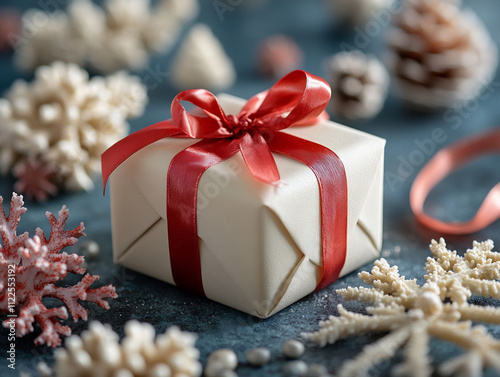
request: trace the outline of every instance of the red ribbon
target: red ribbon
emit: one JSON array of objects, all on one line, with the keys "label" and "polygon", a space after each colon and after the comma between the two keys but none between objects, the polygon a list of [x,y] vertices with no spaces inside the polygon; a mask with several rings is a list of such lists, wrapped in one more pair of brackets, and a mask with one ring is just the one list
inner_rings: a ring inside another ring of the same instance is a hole
[{"label": "red ribbon", "polygon": [[417,175],[410,192],[410,206],[418,222],[432,230],[447,234],[462,235],[476,232],[485,228],[500,218],[500,183],[494,186],[488,194],[474,217],[468,221],[462,222],[444,222],[431,217],[424,213],[424,204],[428,195],[435,186],[447,176],[473,160],[489,154],[500,153],[500,128],[477,136],[461,140],[438,152]]},{"label": "red ribbon", "polygon": [[[345,261],[347,230],[347,183],[344,165],[335,153],[323,146],[280,131],[291,126],[308,126],[328,118],[325,109],[330,99],[331,89],[324,80],[301,70],[289,73],[268,90],[251,97],[237,116],[226,115],[213,94],[203,89],[182,91],[174,99],[171,106],[172,119],[149,126],[130,135],[109,148],[102,156],[102,173],[104,188],[111,173],[122,163],[139,150],[165,137],[175,137],[203,139],[178,153],[172,160],[167,173],[167,211],[170,258],[173,276],[176,285],[205,297],[202,280],[196,213],[198,184],[204,171],[240,152],[249,170],[254,177],[268,183],[277,183],[280,177],[272,152],[281,154],[306,164],[315,174],[319,184],[321,205],[322,274],[317,289],[324,288],[337,279]],[[195,115],[186,111],[181,101],[190,102],[202,111],[202,115]]]}]

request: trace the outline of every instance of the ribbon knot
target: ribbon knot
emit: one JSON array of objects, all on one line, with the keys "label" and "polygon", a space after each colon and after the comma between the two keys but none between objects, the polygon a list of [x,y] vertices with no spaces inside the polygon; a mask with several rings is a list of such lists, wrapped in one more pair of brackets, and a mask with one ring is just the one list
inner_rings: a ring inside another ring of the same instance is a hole
[{"label": "ribbon knot", "polygon": [[241,113],[237,116],[231,115],[227,115],[227,119],[228,123],[226,127],[232,132],[235,137],[241,136],[242,134],[247,133],[259,132],[261,127],[263,126],[263,122],[259,119],[255,120],[250,117],[247,113]]}]

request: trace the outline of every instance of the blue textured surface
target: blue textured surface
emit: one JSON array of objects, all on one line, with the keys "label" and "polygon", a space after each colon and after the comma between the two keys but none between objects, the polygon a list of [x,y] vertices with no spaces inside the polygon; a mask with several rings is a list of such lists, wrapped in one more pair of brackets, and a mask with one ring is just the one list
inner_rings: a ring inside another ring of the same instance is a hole
[{"label": "blue textured surface", "polygon": [[[72,213],[68,226],[75,226],[81,221],[85,222],[87,238],[100,244],[101,252],[98,258],[89,262],[88,272],[101,275],[101,284],[113,283],[120,297],[112,302],[109,312],[88,304],[89,318],[110,324],[122,336],[125,322],[131,318],[153,323],[158,333],[175,324],[186,330],[198,333],[202,362],[212,350],[223,347],[235,349],[241,362],[238,372],[239,376],[267,376],[280,374],[284,361],[279,348],[285,340],[299,337],[300,332],[316,330],[318,321],[336,313],[336,304],[341,303],[350,309],[362,311],[363,306],[355,302],[344,302],[334,291],[339,288],[361,285],[354,272],[321,292],[312,294],[267,320],[260,320],[211,301],[193,296],[169,285],[113,264],[112,259],[109,208],[109,197],[102,197],[101,184],[89,193],[67,194],[42,204],[27,203],[28,210],[19,227],[32,233],[37,225],[48,230],[45,211],[57,212],[65,203]],[[223,43],[237,67],[239,80],[229,93],[245,98],[270,86],[273,82],[259,77],[253,71],[255,45],[261,38],[274,33],[287,33],[296,39],[306,53],[305,70],[323,76],[322,60],[338,50],[342,41],[353,45],[357,35],[355,31],[340,30],[332,21],[321,0],[274,0],[265,5],[246,8],[243,4],[224,14],[224,19],[220,21],[211,1],[202,0],[202,10],[199,20],[208,23]],[[429,146],[423,153],[426,161],[436,150],[455,140],[496,126],[500,120],[499,91],[500,80],[498,74],[487,98],[472,102],[464,109],[443,113],[421,115],[408,110],[395,96],[390,96],[382,113],[374,121],[349,124],[387,139],[385,173],[397,175],[402,161],[407,161],[424,139],[429,139],[436,128],[443,129],[445,140]],[[423,162],[418,161],[400,181],[386,181],[384,200],[384,237],[383,254],[390,263],[399,265],[402,274],[422,281],[424,261],[429,254],[427,246],[432,237],[440,237],[416,226],[409,209],[408,196],[410,185]],[[489,189],[499,181],[500,165],[498,156],[483,160],[451,176],[432,193],[427,208],[430,213],[445,220],[466,219],[473,214]],[[303,357],[306,362],[324,363],[334,373],[343,361],[359,353],[363,346],[377,339],[379,335],[369,334],[341,341],[323,349],[311,346]],[[131,122],[134,130],[169,117],[169,104],[175,93],[164,76],[158,86],[149,91],[150,101],[144,116]],[[36,328],[35,334],[16,340],[18,372],[34,372],[37,362],[44,361],[51,365],[53,361],[53,350],[46,347],[33,347],[33,340],[39,332]],[[466,1],[485,22],[496,42],[500,37],[498,18],[500,4],[495,0],[484,0],[480,2]],[[482,240],[489,238],[499,242],[500,222],[477,234],[465,237],[447,237],[448,245],[462,252],[471,245],[473,239]],[[261,369],[254,369],[244,364],[245,351],[256,346],[270,347],[272,354],[272,363]],[[0,55],[0,91],[7,89],[15,79],[24,76],[14,68],[10,55]],[[459,350],[444,343],[432,341],[431,352],[434,364],[456,354]],[[7,350],[6,333],[4,329],[0,334],[0,376],[11,375],[4,357]],[[383,57],[383,33],[369,40],[365,50]],[[149,69],[166,72],[170,56],[155,56],[149,65]],[[370,372],[372,376],[387,376],[400,355],[393,362],[382,364]],[[7,200],[11,195],[11,180],[1,177],[0,194]],[[20,6],[37,6],[37,1],[2,0],[1,5]],[[89,324],[68,322],[74,334],[80,334]],[[490,326],[490,330],[498,337],[500,332],[498,327]],[[148,69],[137,73],[144,78],[148,75]],[[491,304],[499,304],[493,300],[477,300]],[[372,268],[370,263],[361,269]],[[66,0],[53,3],[66,4]]]}]

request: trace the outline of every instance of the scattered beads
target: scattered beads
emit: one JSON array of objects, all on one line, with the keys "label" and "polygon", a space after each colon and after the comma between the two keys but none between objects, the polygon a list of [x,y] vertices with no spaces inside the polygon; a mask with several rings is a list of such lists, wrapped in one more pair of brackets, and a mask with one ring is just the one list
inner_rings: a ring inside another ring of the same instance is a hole
[{"label": "scattered beads", "polygon": [[289,340],[284,343],[282,347],[283,354],[287,357],[293,359],[299,358],[303,355],[305,348],[303,343],[299,341],[295,340]]},{"label": "scattered beads", "polygon": [[324,377],[328,375],[328,373],[327,369],[324,365],[318,364],[310,364],[307,372],[306,377]]},{"label": "scattered beads", "polygon": [[236,355],[233,350],[227,349],[220,349],[213,352],[209,356],[207,361],[207,365],[204,372],[207,377],[233,377],[237,374],[233,372],[236,368],[238,364],[238,360]]},{"label": "scattered beads", "polygon": [[93,259],[97,257],[100,251],[100,249],[99,244],[94,241],[85,241],[87,242],[83,242],[80,248],[80,251],[84,254],[86,258],[91,259]]},{"label": "scattered beads", "polygon": [[255,348],[247,352],[246,356],[247,362],[254,366],[262,366],[268,363],[270,359],[270,352],[267,348],[259,347],[260,348]]},{"label": "scattered beads", "polygon": [[292,361],[285,364],[283,368],[283,374],[286,376],[290,377],[305,376],[308,371],[308,367],[306,363],[302,361]]}]

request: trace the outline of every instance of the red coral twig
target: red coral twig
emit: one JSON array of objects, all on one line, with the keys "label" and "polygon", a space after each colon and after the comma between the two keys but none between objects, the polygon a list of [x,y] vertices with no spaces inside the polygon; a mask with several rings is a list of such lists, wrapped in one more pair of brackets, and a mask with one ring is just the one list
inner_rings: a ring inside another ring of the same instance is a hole
[{"label": "red coral twig", "polygon": [[[4,245],[0,248],[0,313],[10,311],[12,304],[8,298],[7,282],[8,276],[8,265],[15,265],[15,308],[19,314],[16,320],[16,334],[20,337],[34,331],[34,322],[40,325],[42,332],[35,340],[35,345],[46,344],[56,348],[61,342],[61,335],[67,336],[72,333],[68,326],[60,325],[59,320],[68,319],[68,310],[75,322],[80,318],[87,321],[88,312],[78,301],[93,302],[105,309],[109,309],[109,303],[104,299],[117,297],[114,286],[110,285],[94,289],[89,287],[100,278],[96,275],[86,274],[80,282],[71,287],[59,287],[54,284],[65,278],[69,272],[82,275],[86,272],[82,265],[84,257],[60,251],[64,248],[75,244],[80,236],[85,236],[83,222],[75,229],[66,231],[65,226],[70,213],[65,206],[60,210],[57,218],[49,212],[45,213],[51,225],[51,231],[48,240],[40,228],[36,228],[36,235],[30,240],[27,233],[17,237],[16,231],[21,215],[26,212],[22,197],[14,193],[11,202],[10,212],[8,218],[0,205],[0,235]],[[42,301],[43,297],[52,297],[60,300],[68,307],[47,308]],[[3,322],[4,328],[9,326],[10,319]]]}]

